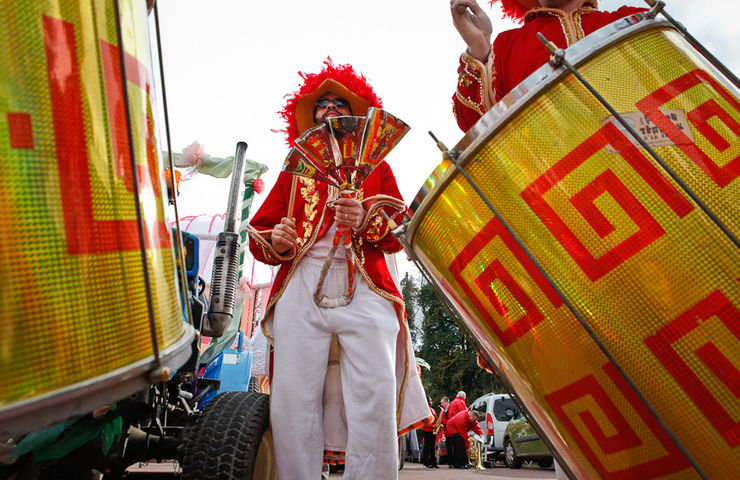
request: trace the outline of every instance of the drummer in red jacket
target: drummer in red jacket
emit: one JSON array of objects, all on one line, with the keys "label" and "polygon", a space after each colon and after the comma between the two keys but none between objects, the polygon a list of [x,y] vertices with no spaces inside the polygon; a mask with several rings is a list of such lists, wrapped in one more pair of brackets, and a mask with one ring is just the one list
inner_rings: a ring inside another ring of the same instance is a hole
[{"label": "drummer in red jacket", "polygon": [[458,413],[448,421],[447,426],[448,435],[451,436],[454,446],[454,450],[450,465],[454,468],[469,468],[467,452],[470,446],[470,442],[468,436],[468,431],[472,431],[479,435],[483,434],[478,422],[479,414],[476,410],[466,410]]},{"label": "drummer in red jacket", "polygon": [[549,60],[550,55],[536,35],[538,31],[561,48],[566,48],[596,30],[620,18],[646,10],[642,8],[623,6],[613,12],[598,11],[597,0],[501,0],[505,16],[524,23],[521,27],[499,33],[491,45],[492,25],[488,17],[475,0],[451,0],[451,11],[454,25],[467,45],[466,51],[461,55],[457,88],[453,98],[453,108],[459,127],[466,132],[490,108],[517,85]]}]

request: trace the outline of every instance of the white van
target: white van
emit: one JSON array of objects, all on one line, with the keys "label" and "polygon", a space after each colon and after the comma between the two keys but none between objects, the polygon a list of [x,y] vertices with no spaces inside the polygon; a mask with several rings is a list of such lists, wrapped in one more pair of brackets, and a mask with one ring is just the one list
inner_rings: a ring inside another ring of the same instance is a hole
[{"label": "white van", "polygon": [[496,460],[503,457],[504,449],[504,433],[509,422],[515,415],[518,411],[515,403],[509,394],[502,394],[490,393],[476,399],[471,405],[469,409],[474,409],[483,415],[480,418],[479,423],[484,435],[484,442],[481,449],[481,453],[482,461],[488,466],[492,466]]}]

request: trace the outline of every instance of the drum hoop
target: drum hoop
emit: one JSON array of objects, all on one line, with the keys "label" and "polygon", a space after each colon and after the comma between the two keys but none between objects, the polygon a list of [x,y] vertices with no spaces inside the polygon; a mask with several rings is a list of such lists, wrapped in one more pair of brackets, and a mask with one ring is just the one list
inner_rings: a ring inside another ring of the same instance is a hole
[{"label": "drum hoop", "polygon": [[[50,392],[28,398],[0,407],[0,438],[18,438],[32,431],[78,416],[83,415],[102,405],[110,404],[146,388],[156,381],[146,377],[156,366],[154,356],[150,355],[144,358],[96,377],[86,379]],[[192,344],[195,334],[194,327],[185,323],[182,335],[173,343],[159,352],[160,363],[174,371],[185,363],[192,354]]]},{"label": "drum hoop", "polygon": [[[458,155],[458,163],[464,167],[470,159],[474,157],[488,140],[507,124],[510,119],[539,97],[541,92],[551,86],[569,73],[564,67],[554,68],[547,62],[519,84],[479,119],[476,123],[450,151]],[[668,20],[646,18],[645,14],[640,13],[620,19],[593,32],[565,50],[565,58],[576,68],[615,44],[621,42],[646,30],[665,29],[678,30]],[[453,163],[436,181],[432,190],[423,185],[412,202],[410,208],[412,216],[406,234],[412,247],[415,232],[423,216],[415,213],[426,211],[431,203],[438,197],[443,189],[455,176],[458,167]]]}]

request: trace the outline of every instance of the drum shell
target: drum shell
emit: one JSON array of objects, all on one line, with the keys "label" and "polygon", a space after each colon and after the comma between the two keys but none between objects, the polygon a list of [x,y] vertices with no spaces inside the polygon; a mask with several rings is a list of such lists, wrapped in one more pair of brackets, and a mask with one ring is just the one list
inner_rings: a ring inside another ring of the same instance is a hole
[{"label": "drum shell", "polygon": [[[120,22],[124,47],[125,68],[121,68],[115,2],[70,0],[19,2],[3,0],[0,24],[0,82],[5,113],[0,117],[1,157],[0,198],[4,213],[0,217],[0,268],[3,285],[0,331],[0,368],[5,373],[0,394],[0,417],[9,419],[20,404],[27,414],[34,401],[73,396],[82,384],[91,391],[98,380],[116,376],[121,386],[133,367],[150,370],[154,355],[186,347],[193,330],[185,326],[175,280],[175,266],[170,233],[165,223],[161,165],[154,118],[155,102],[147,23],[147,9],[145,1],[120,0]],[[71,408],[59,408],[59,402],[46,403],[44,420],[27,427],[35,428],[86,409],[79,398]],[[97,401],[113,401],[142,387],[137,382],[108,395],[90,395]],[[144,243],[140,242],[135,187],[131,162],[135,158]]]},{"label": "drum shell", "polygon": [[[449,161],[443,162],[422,191],[409,231],[412,248],[454,305],[487,358],[498,366],[559,454],[579,478],[697,478],[679,444],[709,478],[732,478],[740,472],[737,376],[740,363],[740,255],[737,247],[643,149],[634,146],[608,118],[610,113],[574,78],[544,68],[533,76],[539,86],[526,85],[494,107],[461,143],[460,163],[485,196],[489,206]],[[740,234],[738,222],[740,156],[740,105],[736,89],[664,22],[646,21],[631,28],[614,28],[591,38],[591,49],[569,51],[582,75],[621,113],[645,130],[649,143],[683,181],[736,237]],[[498,212],[505,224],[495,218],[490,207]]]}]

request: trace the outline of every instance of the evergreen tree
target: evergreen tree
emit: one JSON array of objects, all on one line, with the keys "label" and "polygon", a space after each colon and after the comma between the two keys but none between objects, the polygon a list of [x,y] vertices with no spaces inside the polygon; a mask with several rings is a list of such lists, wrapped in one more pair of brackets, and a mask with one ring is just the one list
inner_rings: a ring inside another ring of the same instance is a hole
[{"label": "evergreen tree", "polygon": [[453,398],[458,391],[462,390],[467,393],[468,404],[481,395],[492,392],[503,392],[502,387],[497,377],[480,368],[477,364],[476,348],[467,338],[443,303],[437,296],[431,285],[422,280],[416,294],[416,315],[421,314],[423,318],[421,325],[421,347],[417,353],[431,365],[431,371],[422,371],[422,380],[427,393],[436,402],[443,396]]},{"label": "evergreen tree", "polygon": [[401,282],[401,292],[404,299],[407,319],[414,348],[417,350],[421,342],[421,334],[419,322],[417,320],[417,306],[418,288],[417,281],[407,271]]}]

